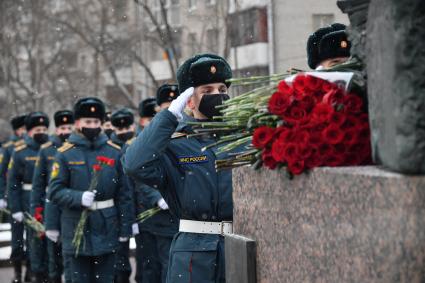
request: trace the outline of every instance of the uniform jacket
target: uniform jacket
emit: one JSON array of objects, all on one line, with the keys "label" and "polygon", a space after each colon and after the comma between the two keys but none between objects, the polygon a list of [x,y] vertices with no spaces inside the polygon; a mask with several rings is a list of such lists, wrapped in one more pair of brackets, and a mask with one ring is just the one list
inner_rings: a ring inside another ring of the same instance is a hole
[{"label": "uniform jacket", "polygon": [[[159,190],[168,203],[172,212],[176,214],[179,219],[185,219],[201,221],[232,221],[232,183],[230,170],[217,172],[215,168],[216,153],[214,148],[202,151],[203,147],[216,141],[210,137],[188,138],[182,137],[173,139],[172,136],[175,131],[190,133],[192,129],[184,121],[179,125],[175,116],[166,109],[157,114],[148,127],[141,133],[127,150],[123,159],[124,169],[137,182],[144,183]],[[219,235],[183,233],[179,232],[174,238],[170,252],[170,259],[168,277],[168,282],[224,282],[224,238]],[[186,121],[190,119],[186,116]]]},{"label": "uniform jacket", "polygon": [[63,244],[63,250],[65,254],[74,254],[75,250],[72,241],[79,219],[84,208],[81,203],[83,192],[88,190],[92,174],[92,166],[97,163],[96,157],[103,156],[116,160],[113,167],[104,166],[100,173],[99,182],[96,189],[95,201],[114,200],[115,206],[108,208],[90,211],[86,224],[84,234],[84,242],[79,252],[81,256],[97,256],[113,252],[118,247],[118,237],[131,237],[131,192],[125,188],[122,167],[120,161],[120,147],[107,140],[107,136],[102,134],[92,143],[79,134],[73,133],[69,139],[69,143],[65,143],[58,151],[53,167],[49,184],[48,199],[59,206],[62,210],[61,221],[61,228]]},{"label": "uniform jacket", "polygon": [[23,144],[23,140],[18,137],[14,135],[13,135],[8,142],[2,145],[2,150],[0,154],[0,199],[5,198],[7,189],[7,175],[8,165],[10,161],[14,149],[16,145]]},{"label": "uniform jacket", "polygon": [[24,139],[24,144],[16,146],[12,155],[11,161],[9,162],[7,184],[9,194],[8,201],[9,206],[12,213],[21,212],[30,212],[30,197],[31,191],[23,189],[24,185],[31,185],[35,165],[38,159],[38,152],[40,148],[40,145],[27,135]]}]

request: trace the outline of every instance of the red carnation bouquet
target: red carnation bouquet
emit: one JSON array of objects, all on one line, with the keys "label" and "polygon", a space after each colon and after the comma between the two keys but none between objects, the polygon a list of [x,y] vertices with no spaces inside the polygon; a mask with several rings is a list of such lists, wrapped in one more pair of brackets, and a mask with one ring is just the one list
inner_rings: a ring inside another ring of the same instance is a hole
[{"label": "red carnation bouquet", "polygon": [[227,158],[215,161],[218,170],[244,166],[252,166],[256,169],[264,166],[270,169],[285,167],[292,176],[313,168],[321,166],[346,166],[371,164],[370,132],[364,92],[365,86],[363,77],[355,70],[363,68],[356,62],[349,62],[338,67],[337,73],[335,70],[307,73],[292,70],[286,74],[232,80],[232,84],[247,85],[262,84],[253,90],[228,100],[220,107],[222,116],[214,117],[214,122],[193,122],[196,134],[212,133],[220,136],[219,141],[206,147],[219,147],[218,153],[227,153]]}]

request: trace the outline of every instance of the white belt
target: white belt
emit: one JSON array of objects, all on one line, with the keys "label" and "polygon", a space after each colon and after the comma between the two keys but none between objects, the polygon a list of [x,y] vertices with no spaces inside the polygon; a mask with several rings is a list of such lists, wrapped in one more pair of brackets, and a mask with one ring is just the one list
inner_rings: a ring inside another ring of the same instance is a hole
[{"label": "white belt", "polygon": [[23,184],[22,189],[25,191],[31,191],[32,189],[32,184]]},{"label": "white belt", "polygon": [[93,202],[93,204],[87,209],[92,210],[97,210],[109,208],[114,206],[114,201],[113,199],[110,199],[102,201],[97,201]]},{"label": "white belt", "polygon": [[179,229],[180,232],[195,233],[208,234],[212,234],[227,235],[233,233],[233,227],[232,222],[228,221],[220,222],[206,222],[202,221],[184,220],[180,220]]}]

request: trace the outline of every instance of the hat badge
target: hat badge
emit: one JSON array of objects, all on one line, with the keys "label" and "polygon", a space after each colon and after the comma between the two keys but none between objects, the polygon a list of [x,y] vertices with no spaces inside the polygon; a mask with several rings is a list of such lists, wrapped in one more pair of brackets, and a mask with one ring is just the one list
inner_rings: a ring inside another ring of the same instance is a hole
[{"label": "hat badge", "polygon": [[42,118],[40,118],[39,121],[41,123],[45,120]]},{"label": "hat badge", "polygon": [[348,46],[348,42],[344,40],[342,41],[341,42],[341,48],[347,48]]},{"label": "hat badge", "polygon": [[210,67],[210,72],[213,74],[215,74],[217,70],[215,66],[214,65]]},{"label": "hat badge", "polygon": [[67,117],[63,117],[62,121],[63,119],[63,122],[67,122]]},{"label": "hat badge", "polygon": [[172,97],[176,96],[175,95],[174,92],[170,92],[169,96]]},{"label": "hat badge", "polygon": [[124,119],[122,119],[119,121],[123,124],[124,123]]},{"label": "hat badge", "polygon": [[93,105],[90,109],[91,112],[95,112],[96,110],[96,109]]}]

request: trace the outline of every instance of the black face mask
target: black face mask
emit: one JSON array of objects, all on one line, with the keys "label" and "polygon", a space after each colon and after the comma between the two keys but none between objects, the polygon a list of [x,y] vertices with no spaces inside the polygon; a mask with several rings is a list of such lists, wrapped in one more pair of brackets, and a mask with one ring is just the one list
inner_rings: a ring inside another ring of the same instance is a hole
[{"label": "black face mask", "polygon": [[125,142],[126,141],[130,139],[134,136],[134,132],[132,131],[128,131],[130,132],[120,133],[122,134],[117,134],[118,139],[120,139],[120,140]]},{"label": "black face mask", "polygon": [[108,137],[109,138],[110,138],[113,132],[113,130],[111,129],[105,129],[104,132]]},{"label": "black face mask", "polygon": [[216,108],[216,106],[222,105],[224,101],[228,100],[229,96],[227,94],[223,94],[219,93],[221,94],[207,94],[202,96],[199,106],[199,111],[203,114],[209,119],[211,120],[214,116],[219,116],[221,115],[220,111],[221,110]]},{"label": "black face mask", "polygon": [[101,129],[100,127],[96,128],[88,128],[82,127],[81,131],[84,136],[90,141],[92,141],[98,137],[101,131]]},{"label": "black face mask", "polygon": [[62,142],[65,142],[70,136],[70,134],[59,134],[58,136]]},{"label": "black face mask", "polygon": [[37,133],[33,135],[33,138],[35,142],[39,144],[43,144],[47,142],[48,140],[48,135],[43,133]]}]

